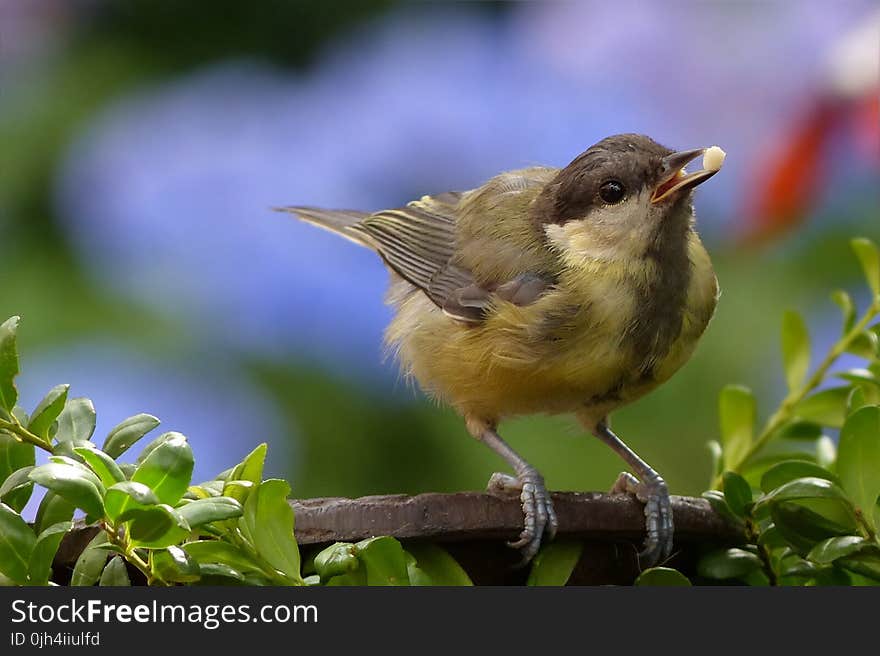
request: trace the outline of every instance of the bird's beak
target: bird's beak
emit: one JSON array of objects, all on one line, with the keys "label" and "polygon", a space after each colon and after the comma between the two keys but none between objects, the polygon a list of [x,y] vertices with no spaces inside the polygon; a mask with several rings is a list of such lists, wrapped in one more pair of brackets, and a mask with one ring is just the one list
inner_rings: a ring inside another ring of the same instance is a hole
[{"label": "bird's beak", "polygon": [[691,189],[712,177],[720,168],[720,162],[716,165],[712,161],[712,168],[706,168],[706,158],[704,158],[704,169],[688,174],[683,168],[694,159],[712,149],[701,148],[692,150],[680,151],[671,154],[661,160],[660,179],[651,197],[651,203],[657,203],[681,191]]}]

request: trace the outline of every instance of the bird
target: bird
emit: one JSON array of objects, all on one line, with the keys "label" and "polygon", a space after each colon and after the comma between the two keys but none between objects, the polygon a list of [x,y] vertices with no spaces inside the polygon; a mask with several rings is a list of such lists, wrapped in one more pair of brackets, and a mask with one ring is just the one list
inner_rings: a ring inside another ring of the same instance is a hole
[{"label": "bird", "polygon": [[[720,291],[710,258],[695,229],[694,189],[720,170],[725,153],[717,146],[675,152],[642,134],[620,134],[601,139],[562,168],[537,166],[502,172],[475,189],[426,195],[401,207],[374,212],[294,206],[276,208],[377,252],[391,275],[386,301],[395,309],[384,339],[399,361],[403,374],[415,380],[424,392],[457,410],[470,434],[500,456],[515,473],[493,473],[487,486],[492,492],[518,495],[523,509],[523,531],[511,544],[527,564],[556,532],[559,523],[543,476],[503,439],[497,429],[503,419],[530,414],[573,414],[588,431],[615,451],[632,470],[619,474],[611,493],[635,495],[645,506],[645,539],[638,559],[649,567],[672,556],[674,524],[666,480],[611,431],[609,413],[640,398],[670,378],[690,357],[714,313]],[[704,167],[689,174],[684,168],[702,154]]]}]

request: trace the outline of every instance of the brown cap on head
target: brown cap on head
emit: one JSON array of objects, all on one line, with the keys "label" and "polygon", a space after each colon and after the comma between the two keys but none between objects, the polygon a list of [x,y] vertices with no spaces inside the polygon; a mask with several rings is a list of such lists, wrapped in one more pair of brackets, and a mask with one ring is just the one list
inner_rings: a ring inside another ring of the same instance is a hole
[{"label": "brown cap on head", "polygon": [[622,134],[605,138],[592,146],[560,171],[544,192],[535,210],[542,215],[535,217],[538,222],[563,224],[570,220],[586,218],[592,208],[615,204],[646,189],[651,189],[651,202],[678,201],[687,197],[683,192],[690,190],[713,175],[717,170],[702,170],[686,176],[682,171],[683,166],[703,153],[705,149],[699,149],[677,152],[659,144],[645,135],[633,134]]}]

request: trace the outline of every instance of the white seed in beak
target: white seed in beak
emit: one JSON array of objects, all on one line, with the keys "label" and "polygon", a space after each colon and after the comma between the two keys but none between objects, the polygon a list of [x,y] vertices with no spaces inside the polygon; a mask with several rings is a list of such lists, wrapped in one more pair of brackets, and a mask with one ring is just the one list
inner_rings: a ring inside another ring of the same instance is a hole
[{"label": "white seed in beak", "polygon": [[704,151],[702,163],[703,169],[711,171],[717,171],[721,169],[727,153],[718,146],[711,146]]}]

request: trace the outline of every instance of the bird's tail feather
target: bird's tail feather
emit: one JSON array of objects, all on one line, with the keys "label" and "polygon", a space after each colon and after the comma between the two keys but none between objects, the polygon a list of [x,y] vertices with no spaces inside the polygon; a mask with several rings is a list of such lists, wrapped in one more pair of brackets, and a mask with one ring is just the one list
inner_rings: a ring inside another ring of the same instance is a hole
[{"label": "bird's tail feather", "polygon": [[363,232],[352,229],[354,225],[367,217],[369,213],[352,210],[333,210],[311,207],[300,207],[295,206],[275,208],[276,210],[293,214],[304,221],[340,235],[362,246],[374,248],[366,239]]}]

